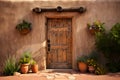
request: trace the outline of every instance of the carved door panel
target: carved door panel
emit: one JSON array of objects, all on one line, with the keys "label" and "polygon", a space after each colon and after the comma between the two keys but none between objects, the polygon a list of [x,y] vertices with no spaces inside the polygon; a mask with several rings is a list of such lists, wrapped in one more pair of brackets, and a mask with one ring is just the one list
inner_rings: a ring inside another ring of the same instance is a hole
[{"label": "carved door panel", "polygon": [[72,68],[72,28],[71,30],[72,26],[72,19],[70,18],[48,18],[47,21],[47,31],[48,29],[47,34],[47,68],[56,69],[68,69]]}]

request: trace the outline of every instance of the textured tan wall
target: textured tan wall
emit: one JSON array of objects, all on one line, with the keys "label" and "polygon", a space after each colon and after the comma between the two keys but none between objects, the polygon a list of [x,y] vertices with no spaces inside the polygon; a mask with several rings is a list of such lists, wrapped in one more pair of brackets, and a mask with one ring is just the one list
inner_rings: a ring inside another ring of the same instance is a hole
[{"label": "textured tan wall", "polygon": [[[113,26],[112,25],[116,23],[116,22],[120,22],[120,1],[116,2],[105,1],[101,2],[87,1],[54,1],[56,2],[50,1],[46,2],[42,1],[34,1],[26,2],[28,1],[22,2],[16,2],[15,0],[11,1],[0,1],[0,67],[3,67],[3,64],[6,59],[7,56],[10,55],[16,55],[16,57],[20,57],[18,56],[23,52],[27,50],[32,52],[34,58],[38,61],[41,70],[46,68],[46,64],[45,60],[46,56],[46,49],[45,45],[46,39],[46,34],[45,17],[55,17],[53,16],[59,17],[72,16],[73,18],[73,25],[72,23],[73,31],[73,68],[76,68],[76,60],[77,56],[84,54],[89,54],[89,53],[94,47],[94,37],[90,35],[87,31],[87,27],[86,24],[94,22],[95,20],[99,20],[106,23],[106,28],[109,29]],[[87,8],[87,12],[83,14],[75,13],[67,13],[69,12],[63,13],[50,13],[52,12],[47,13],[43,13],[39,15],[32,13],[32,8],[37,7],[56,7],[59,5],[66,8],[73,7],[85,6]],[[16,31],[15,26],[23,20],[24,19],[31,22],[32,22],[33,30],[27,35],[21,35]]]}]

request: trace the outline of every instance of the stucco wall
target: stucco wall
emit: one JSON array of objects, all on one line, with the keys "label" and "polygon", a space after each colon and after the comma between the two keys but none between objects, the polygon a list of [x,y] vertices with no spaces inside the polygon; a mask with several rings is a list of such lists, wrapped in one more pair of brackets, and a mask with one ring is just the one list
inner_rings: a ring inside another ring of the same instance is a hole
[{"label": "stucco wall", "polygon": [[[106,1],[102,1],[102,2],[91,0],[93,1],[65,1],[67,0],[61,1],[33,1],[27,2],[29,1],[22,2],[24,1],[19,2],[14,0],[7,1],[3,0],[5,1],[0,1],[0,66],[2,69],[4,64],[3,64],[6,59],[8,55],[16,55],[16,57],[20,57],[18,56],[23,52],[27,50],[32,52],[33,57],[37,60],[40,69],[45,69],[46,67],[46,42],[46,30],[45,21],[46,21],[45,17],[52,17],[57,16],[55,17],[63,16],[61,17],[68,16],[72,16],[73,18],[73,26],[72,24],[73,30],[73,67],[75,70],[76,66],[76,60],[77,56],[84,54],[89,54],[89,53],[94,47],[94,37],[87,32],[87,28],[86,24],[94,22],[95,20],[99,20],[102,22],[104,22],[107,29],[110,29],[114,23],[115,24],[116,22],[120,22],[120,1],[112,1],[112,2],[108,0]],[[55,7],[59,6],[59,5],[66,8],[74,7],[78,7],[83,6],[87,8],[87,10],[84,14],[80,14],[75,12],[69,13],[68,12],[64,13],[59,13],[53,12],[55,13],[47,12],[49,13],[36,14],[32,12],[32,9],[35,7]],[[15,28],[17,24],[21,22],[24,19],[32,23],[33,30],[28,34],[26,35],[21,35],[17,32]]]}]

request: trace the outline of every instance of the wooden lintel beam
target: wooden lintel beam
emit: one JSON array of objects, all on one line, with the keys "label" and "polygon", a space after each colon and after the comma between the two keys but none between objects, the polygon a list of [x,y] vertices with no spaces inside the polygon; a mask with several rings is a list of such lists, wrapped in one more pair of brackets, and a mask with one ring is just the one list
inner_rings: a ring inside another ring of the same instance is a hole
[{"label": "wooden lintel beam", "polygon": [[75,12],[84,13],[86,10],[87,9],[83,7],[75,8],[63,8],[60,6],[56,7],[58,8],[37,8],[39,7],[33,8],[33,12],[37,13],[48,12]]}]

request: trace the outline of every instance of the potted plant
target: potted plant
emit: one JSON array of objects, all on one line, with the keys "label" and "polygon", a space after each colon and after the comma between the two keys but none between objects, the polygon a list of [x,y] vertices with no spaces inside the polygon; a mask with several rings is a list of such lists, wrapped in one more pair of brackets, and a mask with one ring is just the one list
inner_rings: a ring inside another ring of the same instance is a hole
[{"label": "potted plant", "polygon": [[93,24],[88,23],[87,25],[88,29],[91,34],[95,34],[97,32],[104,32],[105,31],[104,27],[104,23],[99,22],[101,21],[96,21],[94,22],[93,23]]},{"label": "potted plant", "polygon": [[81,72],[86,72],[87,70],[87,56],[82,56],[78,58],[78,67]]},{"label": "potted plant", "polygon": [[93,59],[89,59],[87,60],[88,68],[89,72],[94,73],[95,69],[97,65],[97,62]]},{"label": "potted plant", "polygon": [[38,65],[35,60],[32,60],[31,63],[31,69],[33,73],[37,73],[38,71]]},{"label": "potted plant", "polygon": [[30,53],[27,52],[26,51],[20,59],[20,62],[19,62],[21,66],[20,67],[21,73],[25,74],[26,73],[29,71],[29,65],[31,60],[31,56]]},{"label": "potted plant", "polygon": [[25,35],[26,34],[30,32],[32,28],[31,25],[32,24],[26,21],[24,19],[23,22],[17,25],[16,28],[20,33]]},{"label": "potted plant", "polygon": [[87,62],[88,66],[88,68],[89,72],[94,73],[95,69],[97,65],[98,58],[99,54],[96,50],[93,50],[88,56]]}]

